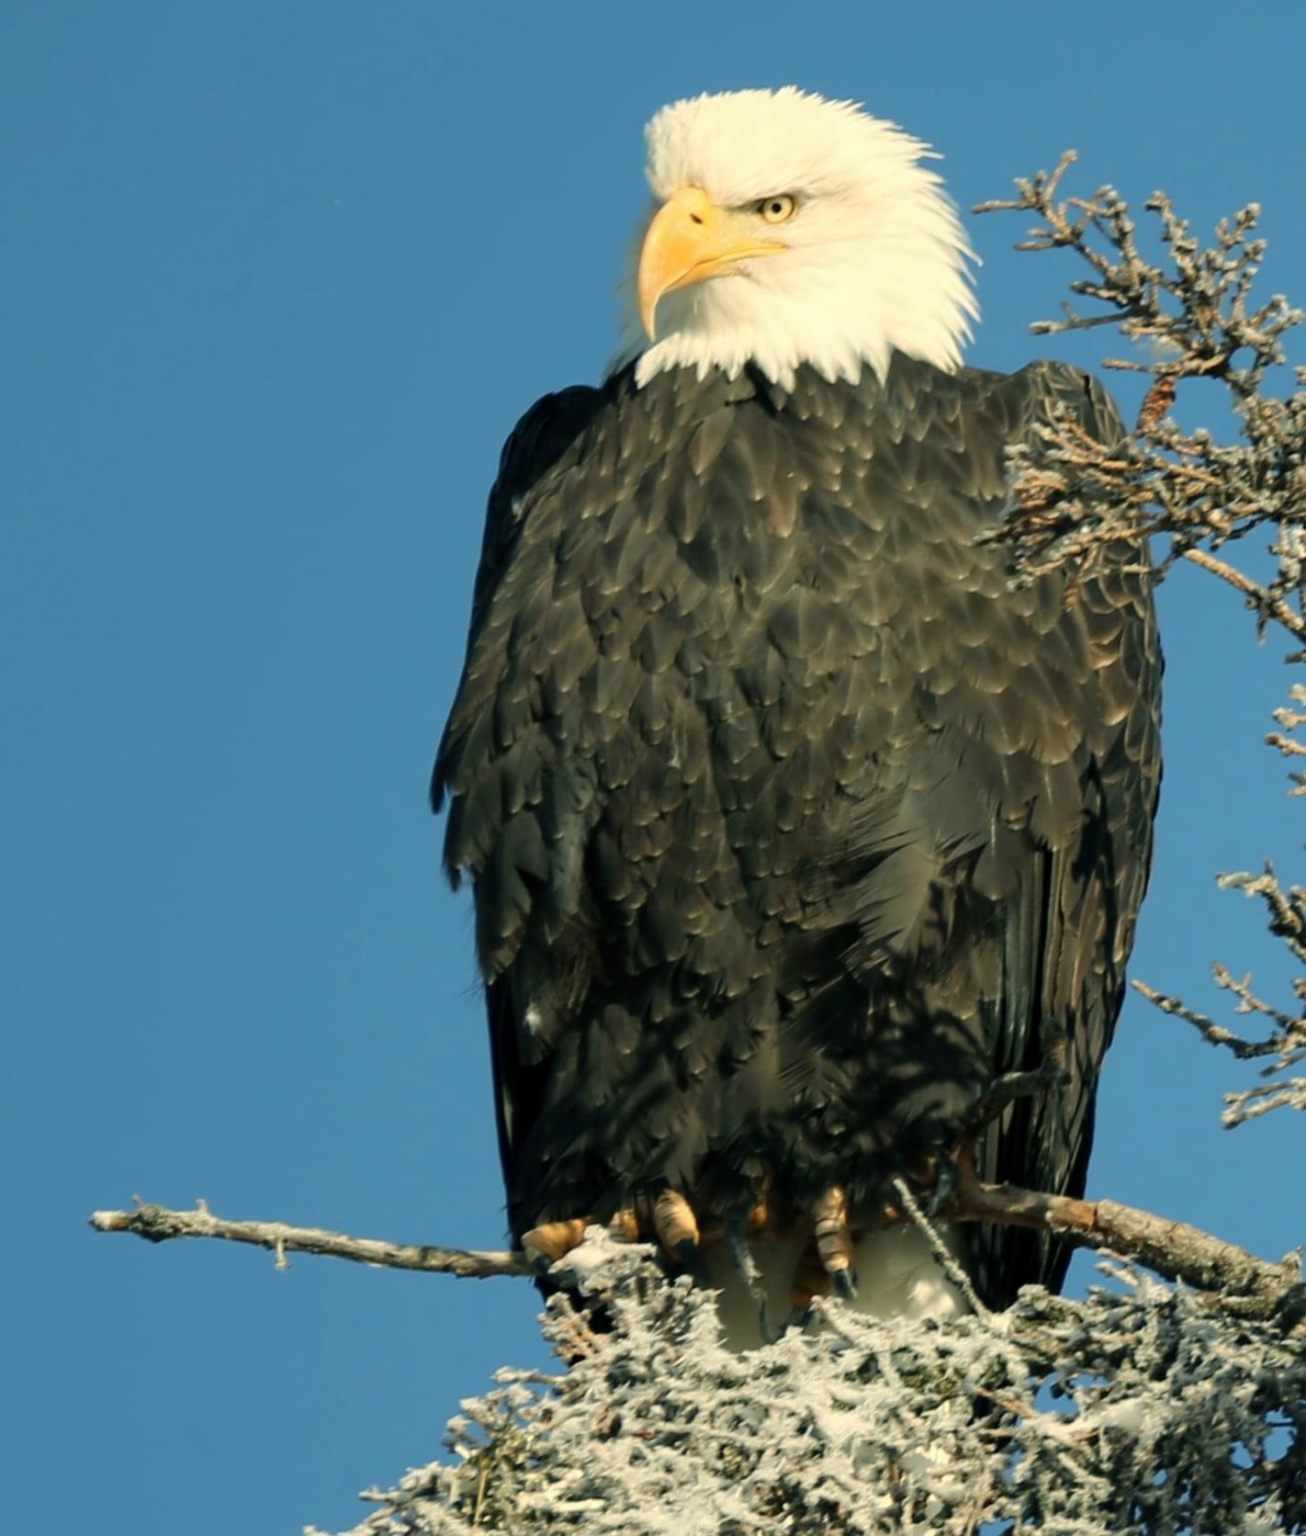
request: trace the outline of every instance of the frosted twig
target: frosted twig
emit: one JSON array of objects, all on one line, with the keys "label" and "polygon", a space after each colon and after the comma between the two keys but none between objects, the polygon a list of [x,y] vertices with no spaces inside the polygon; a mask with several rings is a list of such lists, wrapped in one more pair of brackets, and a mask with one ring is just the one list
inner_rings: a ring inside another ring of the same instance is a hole
[{"label": "frosted twig", "polygon": [[990,1316],[989,1310],[980,1299],[970,1280],[935,1228],[929,1221],[912,1194],[905,1180],[898,1178],[893,1181],[893,1187],[906,1213],[925,1237],[937,1261],[951,1283],[962,1292],[974,1313],[982,1317]]},{"label": "frosted twig", "polygon": [[[1223,1124],[1231,1128],[1278,1108],[1306,1109],[1306,1086],[1301,1078],[1289,1079],[1278,1076],[1299,1066],[1306,1058],[1306,978],[1298,977],[1291,986],[1298,1006],[1295,1014],[1272,1004],[1254,992],[1251,973],[1238,978],[1221,962],[1212,966],[1216,986],[1237,998],[1235,1013],[1242,1017],[1261,1020],[1270,1032],[1262,1040],[1250,1039],[1212,1020],[1208,1015],[1137,980],[1132,984],[1140,994],[1164,1012],[1191,1024],[1209,1044],[1229,1050],[1238,1061],[1265,1060],[1260,1076],[1279,1080],[1224,1094]],[[1270,933],[1282,941],[1298,965],[1306,964],[1306,893],[1300,886],[1280,884],[1273,863],[1267,861],[1259,875],[1247,871],[1222,874],[1217,882],[1221,888],[1237,890],[1264,903]],[[1303,723],[1295,710],[1285,709],[1275,712],[1281,723],[1293,729]],[[1293,689],[1294,700],[1300,704],[1302,689]]]},{"label": "frosted twig", "polygon": [[464,1279],[531,1275],[533,1271],[524,1254],[507,1251],[479,1251],[424,1245],[400,1244],[378,1239],[356,1238],[324,1229],[297,1227],[278,1222],[230,1221],[214,1216],[201,1200],[193,1211],[179,1211],[139,1201],[135,1209],[94,1211],[89,1222],[99,1232],[129,1232],[154,1243],[181,1238],[216,1238],[263,1247],[278,1255],[278,1267],[285,1267],[284,1253],[301,1252],[344,1259],[378,1267],[453,1274]]},{"label": "frosted twig", "polygon": [[1160,993],[1143,981],[1136,979],[1130,983],[1143,997],[1164,1012],[1192,1024],[1208,1043],[1228,1049],[1241,1061],[1276,1054],[1279,1048],[1275,1041],[1249,1041],[1210,1019],[1207,1015],[1184,1004],[1182,999]]},{"label": "frosted twig", "polygon": [[1246,598],[1248,606],[1261,615],[1272,618],[1283,626],[1298,639],[1306,640],[1306,621],[1281,599],[1275,596],[1263,585],[1254,581],[1240,570],[1200,549],[1188,548],[1182,551],[1182,557],[1231,585]]},{"label": "frosted twig", "polygon": [[[1302,602],[1306,581],[1306,480],[1302,455],[1306,421],[1306,370],[1297,370],[1298,389],[1281,399],[1264,392],[1268,371],[1286,361],[1282,337],[1303,318],[1280,294],[1254,306],[1249,297],[1266,249],[1256,232],[1261,210],[1252,203],[1218,224],[1209,245],[1200,243],[1163,193],[1146,200],[1166,252],[1161,263],[1144,257],[1129,206],[1115,189],[1105,185],[1088,197],[1062,197],[1060,183],[1075,157],[1067,152],[1053,173],[1017,180],[1017,197],[980,204],[976,212],[1015,211],[1034,214],[1037,222],[1018,250],[1072,249],[1090,270],[1070,288],[1102,309],[1085,315],[1064,304],[1062,320],[1035,322],[1035,334],[1050,334],[1113,323],[1129,341],[1154,344],[1146,358],[1105,358],[1105,366],[1152,376],[1132,437],[1120,443],[1095,441],[1069,411],[1055,412],[1031,441],[1011,448],[1012,506],[1005,519],[983,537],[1014,549],[1021,583],[1061,568],[1075,579],[1104,547],[1168,533],[1169,552],[1156,571],[1161,576],[1182,557],[1239,590],[1262,627],[1274,621],[1299,641],[1306,639]],[[1169,415],[1181,380],[1216,379],[1228,388],[1242,430],[1239,443],[1218,443],[1207,430],[1183,431]],[[1265,525],[1275,528],[1278,571],[1269,582],[1259,581],[1211,553]]]}]

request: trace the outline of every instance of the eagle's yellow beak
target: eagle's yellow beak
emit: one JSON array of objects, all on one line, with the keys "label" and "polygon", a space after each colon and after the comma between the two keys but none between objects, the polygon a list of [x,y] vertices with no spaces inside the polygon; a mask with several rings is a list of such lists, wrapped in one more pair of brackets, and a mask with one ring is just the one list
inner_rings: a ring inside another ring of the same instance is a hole
[{"label": "eagle's yellow beak", "polygon": [[718,208],[700,187],[684,187],[672,195],[654,217],[645,236],[638,268],[638,301],[641,320],[650,340],[655,339],[655,315],[658,302],[665,293],[716,276],[737,271],[737,264],[746,258],[774,254],[787,248],[782,242],[760,239],[751,214]]}]

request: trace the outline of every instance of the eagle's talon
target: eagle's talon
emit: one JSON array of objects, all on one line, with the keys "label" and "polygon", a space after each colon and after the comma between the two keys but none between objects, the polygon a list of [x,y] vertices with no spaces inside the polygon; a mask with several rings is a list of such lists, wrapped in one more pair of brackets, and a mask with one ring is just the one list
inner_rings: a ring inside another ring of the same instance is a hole
[{"label": "eagle's talon", "polygon": [[758,1318],[759,1331],[764,1345],[770,1345],[776,1343],[782,1335],[782,1330],[776,1328],[771,1317],[767,1300],[764,1296],[759,1303]]},{"label": "eagle's talon", "polygon": [[841,1300],[850,1303],[856,1300],[857,1294],[857,1288],[853,1272],[847,1268],[832,1271],[831,1278],[835,1291]]},{"label": "eagle's talon", "polygon": [[762,1281],[761,1274],[748,1246],[749,1211],[743,1208],[726,1217],[724,1229],[724,1241],[731,1264],[745,1285],[758,1308],[758,1326],[764,1345],[776,1342],[781,1335],[771,1319],[765,1287]]},{"label": "eagle's talon", "polygon": [[960,1182],[960,1173],[957,1158],[950,1154],[940,1154],[936,1161],[936,1179],[934,1188],[925,1207],[925,1214],[928,1219],[935,1219],[944,1213],[953,1202]]},{"label": "eagle's talon", "polygon": [[608,1231],[617,1242],[636,1243],[641,1240],[641,1227],[638,1215],[633,1205],[619,1209],[608,1223]]},{"label": "eagle's talon", "polygon": [[685,1242],[697,1247],[700,1237],[699,1226],[693,1210],[685,1196],[671,1188],[665,1188],[658,1193],[652,1204],[652,1223],[657,1240],[668,1254],[676,1254]]},{"label": "eagle's talon", "polygon": [[580,1244],[589,1221],[588,1217],[544,1223],[526,1231],[521,1238],[522,1249],[534,1270],[540,1274],[546,1273],[551,1266]]},{"label": "eagle's talon", "polygon": [[935,1161],[935,1185],[925,1208],[927,1219],[933,1219],[945,1215],[951,1207],[959,1202],[964,1204],[968,1193],[973,1191],[978,1181],[976,1161],[976,1134],[970,1131],[951,1152],[940,1154]]},{"label": "eagle's talon", "polygon": [[856,1297],[856,1283],[852,1272],[853,1240],[849,1224],[847,1200],[844,1189],[832,1185],[822,1195],[814,1208],[814,1240],[821,1264],[836,1292],[843,1299],[849,1301]]},{"label": "eagle's talon", "polygon": [[675,1255],[683,1272],[688,1274],[696,1285],[705,1290],[710,1285],[707,1267],[702,1251],[697,1243],[687,1237],[676,1245]]}]

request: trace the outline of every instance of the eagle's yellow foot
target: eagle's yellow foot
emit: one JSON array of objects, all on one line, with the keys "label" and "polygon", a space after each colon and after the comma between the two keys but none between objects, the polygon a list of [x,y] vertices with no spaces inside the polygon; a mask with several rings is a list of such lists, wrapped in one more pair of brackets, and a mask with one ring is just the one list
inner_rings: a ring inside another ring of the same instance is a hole
[{"label": "eagle's yellow foot", "polygon": [[611,1236],[618,1241],[632,1243],[641,1241],[641,1226],[639,1217],[634,1207],[625,1207],[618,1211],[608,1224],[608,1230]]},{"label": "eagle's yellow foot", "polygon": [[815,1247],[821,1264],[835,1291],[843,1300],[850,1301],[856,1297],[855,1276],[852,1269],[853,1241],[849,1224],[846,1194],[841,1187],[831,1186],[819,1198],[813,1210]]},{"label": "eagle's yellow foot", "polygon": [[749,1234],[759,1238],[771,1234],[773,1227],[773,1220],[769,1200],[769,1178],[764,1183],[748,1216],[747,1226]]},{"label": "eagle's yellow foot", "polygon": [[657,1195],[653,1203],[653,1226],[658,1240],[669,1255],[675,1255],[686,1242],[696,1249],[699,1242],[699,1227],[693,1211],[687,1199],[675,1189],[666,1188]]},{"label": "eagle's yellow foot", "polygon": [[687,1199],[677,1191],[669,1188],[661,1191],[653,1201],[652,1218],[655,1235],[663,1250],[700,1284],[706,1284],[706,1271],[700,1247],[700,1231],[695,1214]]},{"label": "eagle's yellow foot", "polygon": [[522,1238],[522,1248],[528,1260],[537,1271],[543,1272],[580,1244],[589,1221],[585,1218],[573,1219],[542,1224],[527,1231]]}]

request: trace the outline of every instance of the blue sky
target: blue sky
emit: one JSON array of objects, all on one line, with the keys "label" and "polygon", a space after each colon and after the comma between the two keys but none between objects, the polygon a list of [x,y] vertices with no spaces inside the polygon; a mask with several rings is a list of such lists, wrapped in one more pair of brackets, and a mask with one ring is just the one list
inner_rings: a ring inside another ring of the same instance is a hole
[{"label": "blue sky", "polygon": [[[1298,103],[1274,82],[1300,73],[1306,12],[1281,5],[1186,5],[1180,30],[1149,10],[1109,24],[1067,5],[685,4],[245,3],[10,3],[0,21],[4,491],[5,949],[4,1183],[6,1375],[6,1524],[207,1535],[343,1528],[363,1514],[354,1494],[436,1454],[444,1419],[500,1365],[539,1359],[528,1287],[383,1273],[303,1258],[285,1275],[253,1251],[92,1237],[84,1216],[132,1196],[412,1240],[498,1246],[503,1215],[466,900],[445,891],[424,794],[430,757],[458,676],[485,492],[503,435],[541,391],[598,375],[609,352],[617,265],[643,197],[641,124],[664,101],[701,90],[789,82],[858,100],[936,144],[964,208],[1076,146],[1083,190],[1109,178],[1136,200],[1163,184],[1201,228],[1251,197],[1266,205],[1267,287],[1306,297]],[[1216,956],[1272,985],[1284,972],[1252,906],[1213,890],[1212,873],[1295,853],[1282,767],[1259,742],[1289,682],[1273,643],[1258,651],[1236,599],[1185,573],[1162,596],[1169,664],[1167,767],[1155,876],[1133,970],[1200,1003]],[[1276,1257],[1306,1235],[1275,1181],[1300,1161],[1300,1126],[1281,1114],[1231,1135],[1218,1130],[1219,1091],[1247,1077],[1141,1003],[1129,1005],[1106,1075],[1091,1192],[1164,1210]],[[1024,328],[1055,309],[1069,264],[1012,253],[1018,221],[972,220],[985,318],[970,357],[1006,369],[1048,350],[1089,365],[1111,347],[1102,335],[1051,348]]]}]

